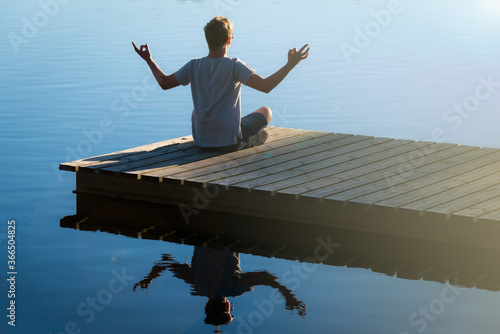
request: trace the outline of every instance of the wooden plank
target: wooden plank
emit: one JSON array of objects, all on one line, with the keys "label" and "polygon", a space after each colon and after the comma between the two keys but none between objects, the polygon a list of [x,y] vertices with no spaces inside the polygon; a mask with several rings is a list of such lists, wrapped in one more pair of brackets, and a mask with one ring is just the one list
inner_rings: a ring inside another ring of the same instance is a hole
[{"label": "wooden plank", "polygon": [[[359,161],[360,165],[348,166],[349,168],[338,170],[339,166],[335,166],[330,170],[326,170],[321,174],[317,175],[319,178],[311,183],[324,186],[320,188],[311,190],[312,186],[308,184],[304,185],[299,189],[294,189],[300,197],[321,198],[329,195],[351,189],[386,178],[388,173],[398,170],[402,157],[407,157],[427,149],[435,154],[442,154],[448,150],[454,149],[457,146],[450,144],[423,142],[416,142],[379,154],[376,159],[365,161]],[[278,192],[283,193],[289,191],[288,189],[282,189]]]},{"label": "wooden plank", "polygon": [[[204,182],[213,182],[219,179],[227,179],[233,177],[242,177],[247,180],[252,178],[255,172],[262,173],[263,171],[267,175],[271,174],[274,169],[282,170],[301,164],[310,163],[319,160],[324,159],[327,154],[331,151],[333,146],[341,146],[347,141],[352,141],[353,136],[343,135],[336,137],[330,136],[326,137],[322,137],[323,141],[312,141],[280,150],[271,151],[272,156],[260,160],[254,163],[232,168],[227,168],[220,172],[203,175],[197,178],[189,178],[189,180],[196,181],[204,180]],[[359,141],[355,143],[360,144]]]},{"label": "wooden plank", "polygon": [[411,171],[411,173],[401,173],[401,163],[397,166],[392,167],[383,171],[351,180],[349,185],[333,189],[336,192],[324,197],[328,199],[339,201],[346,201],[377,192],[383,188],[385,192],[392,187],[402,182],[399,181],[392,181],[391,177],[398,176],[398,180],[408,181],[422,176],[431,172],[429,169],[436,171],[444,169],[454,162],[457,159],[473,159],[481,155],[476,153],[477,148],[471,147],[464,147],[452,147],[448,149],[428,155],[425,159],[426,164]]},{"label": "wooden plank", "polygon": [[77,160],[60,164],[60,169],[70,171],[78,171],[80,167],[86,167],[94,165],[103,165],[113,163],[118,159],[131,158],[137,154],[152,151],[167,146],[173,147],[179,144],[194,145],[192,136],[185,136],[177,138],[141,146],[102,155]]},{"label": "wooden plank", "polygon": [[200,175],[202,175],[223,169],[236,167],[244,164],[262,160],[270,155],[274,156],[276,152],[289,151],[291,145],[299,144],[311,140],[315,142],[326,136],[342,137],[351,135],[334,134],[323,132],[318,132],[302,130],[294,130],[296,131],[286,133],[280,137],[281,140],[273,142],[267,142],[263,145],[258,146],[251,148],[230,153],[225,155],[213,157],[199,162],[195,164],[186,164],[169,168],[156,170],[151,172],[143,173],[143,177],[158,177],[182,178],[181,174],[187,172],[194,177]]},{"label": "wooden plank", "polygon": [[372,185],[375,187],[362,187],[357,189],[365,193],[360,196],[352,197],[349,201],[371,205],[380,201],[410,192],[415,191],[425,186],[433,184],[442,180],[457,176],[476,169],[484,165],[500,160],[500,152],[492,150],[480,149],[457,156],[428,165],[416,168],[414,171],[409,171],[406,177],[403,173],[401,176],[402,181],[396,184],[388,185],[384,188],[382,184]]},{"label": "wooden plank", "polygon": [[[200,178],[196,178],[196,181],[211,182],[215,181],[218,184],[228,187],[237,183],[249,180],[253,180],[255,184],[269,182],[268,179],[276,177],[271,173],[283,172],[294,166],[302,165],[300,160],[294,161],[286,161],[283,165],[277,160],[277,164],[264,168],[259,168],[242,174],[232,175],[225,175],[224,178],[215,180],[209,175]],[[373,138],[374,137],[358,136],[352,136],[333,141],[329,146],[332,153],[337,149],[343,146],[347,146],[355,143]],[[314,146],[309,148],[305,148],[302,153],[305,159],[307,159],[307,155],[315,154],[316,150]]]},{"label": "wooden plank", "polygon": [[[158,150],[149,152],[145,152],[139,156],[135,156],[130,159],[124,159],[116,163],[104,166],[91,166],[88,168],[98,172],[113,174],[139,171],[149,168],[155,168],[159,164],[164,166],[180,164],[197,161],[205,158],[209,156],[226,154],[224,152],[204,151],[194,144],[189,147],[168,147]],[[287,131],[290,129],[277,129],[273,128],[269,130],[270,138],[271,141],[275,133],[279,133],[283,131]]]},{"label": "wooden plank", "polygon": [[196,152],[200,149],[192,142],[188,142],[190,143],[167,146],[160,147],[156,149],[151,151],[147,151],[139,152],[133,155],[126,156],[122,158],[111,161],[107,163],[103,162],[98,164],[93,164],[81,167],[81,170],[90,171],[97,173],[103,171],[110,170],[114,168],[120,168],[116,166],[123,166],[123,165],[136,163],[150,157],[161,156],[165,157],[166,156],[173,158],[174,157],[181,157],[181,156],[193,154],[193,152]]},{"label": "wooden plank", "polygon": [[497,197],[500,192],[500,185],[497,184],[490,187],[483,189],[480,191],[459,198],[455,200],[434,206],[426,209],[425,212],[428,213],[434,213],[446,215],[449,219],[451,216],[451,214],[456,212],[478,204]]},{"label": "wooden plank", "polygon": [[[146,152],[140,156],[136,156],[134,160],[125,160],[122,162],[109,166],[98,167],[99,170],[104,170],[108,172],[122,172],[126,170],[129,165],[131,169],[140,170],[141,165],[146,166],[152,163],[157,162],[171,161],[174,159],[184,159],[193,160],[193,156],[202,153],[209,154],[220,154],[223,152],[206,152],[202,150],[192,142],[194,144],[184,149],[182,147],[178,148],[173,147],[168,151]],[[277,128],[273,127],[268,130],[269,135],[271,138],[280,133],[290,131],[293,129],[281,128]]]},{"label": "wooden plank", "polygon": [[[145,169],[149,164],[160,163],[164,166],[173,165],[181,163],[184,161],[196,161],[204,157],[202,156],[207,153],[195,145],[188,148],[181,149],[179,150],[167,147],[163,150],[156,151],[152,154],[144,154],[138,159],[125,159],[108,165],[84,167],[82,170],[92,171],[96,173],[115,174],[126,174],[127,171],[140,171]],[[219,152],[218,154],[223,154],[223,152]]]},{"label": "wooden plank", "polygon": [[[259,187],[264,187],[269,184],[273,184],[294,175],[297,177],[303,175],[325,168],[334,164],[339,164],[356,158],[357,152],[362,151],[368,148],[372,149],[388,142],[394,142],[394,140],[387,138],[371,138],[369,139],[349,144],[336,148],[332,148],[332,144],[321,147],[317,146],[309,150],[309,155],[302,153],[302,157],[298,151],[295,157],[294,154],[287,154],[287,160],[274,165],[268,168],[259,170],[259,174],[264,172],[266,176],[249,178],[244,181],[229,185],[233,187],[249,189],[262,189]],[[270,191],[266,189],[262,191]]]},{"label": "wooden plank", "polygon": [[480,217],[479,218],[480,222],[482,220],[489,220],[500,221],[500,209],[498,210],[496,210],[489,213]]},{"label": "wooden plank", "polygon": [[472,182],[455,188],[427,197],[423,199],[400,206],[399,208],[417,211],[422,215],[431,208],[451,202],[456,202],[461,199],[469,195],[471,195],[479,191],[483,191],[490,187],[495,185],[493,185],[489,182]]},{"label": "wooden plank", "polygon": [[341,180],[345,180],[348,174],[359,176],[359,173],[355,172],[356,168],[361,168],[389,157],[409,151],[415,148],[413,141],[399,140],[394,140],[351,152],[348,152],[343,155],[344,160],[339,157],[335,159],[326,159],[320,164],[315,165],[315,169],[303,171],[305,173],[290,177],[292,176],[288,173],[280,173],[279,177],[273,182],[255,187],[252,189],[263,191],[270,191],[274,194],[278,193],[298,196],[301,192],[313,191],[328,186],[328,182],[325,183],[324,177],[331,177],[335,175]]},{"label": "wooden plank", "polygon": [[[423,187],[417,191],[415,191],[390,198],[376,203],[378,205],[388,206],[396,208],[401,207],[409,203],[416,202],[434,195],[435,201],[439,201],[440,194],[449,191],[456,194],[453,190],[471,191],[488,187],[493,183],[500,183],[500,162],[489,164],[459,175],[446,179],[442,178],[439,182]],[[449,193],[445,197],[447,201],[449,198]],[[409,209],[411,207],[405,206]],[[465,195],[468,193],[462,193]]]},{"label": "wooden plank", "polygon": [[[306,134],[310,134],[316,136],[327,135],[330,133],[323,133],[307,130],[285,129],[288,131],[276,131],[271,134],[266,141],[265,145],[245,149],[234,152],[222,152],[198,149],[198,151],[188,155],[183,155],[177,156],[173,159],[167,157],[150,159],[142,163],[142,168],[130,169],[123,169],[120,172],[132,177],[152,179],[162,180],[165,175],[169,175],[172,171],[181,169],[184,170],[195,170],[206,164],[209,160],[212,164],[221,159],[229,159],[235,155],[240,156],[255,156],[256,150],[263,150],[269,145],[285,145],[288,138],[295,138]],[[126,166],[131,168],[134,166]]]},{"label": "wooden plank", "polygon": [[294,154],[298,157],[302,155],[303,149],[310,147],[318,147],[319,150],[321,146],[343,138],[351,137],[351,135],[341,134],[329,135],[318,137],[312,137],[306,140],[298,141],[293,144],[270,149],[269,146],[264,155],[260,154],[258,155],[248,156],[238,159],[225,160],[225,162],[214,164],[205,168],[198,170],[194,173],[190,171],[169,176],[169,178],[188,179],[191,181],[198,182],[198,178],[206,176],[214,180],[232,175],[240,174],[244,173],[279,163],[288,158],[290,154]]},{"label": "wooden plank", "polygon": [[[496,212],[496,211],[500,210],[500,197],[497,195],[500,194],[500,187],[496,189],[496,194],[493,198],[471,206],[465,209],[460,210],[453,213],[451,219],[458,217],[471,217],[473,222],[477,222],[480,217],[492,212]],[[494,188],[490,188],[490,190]]]}]

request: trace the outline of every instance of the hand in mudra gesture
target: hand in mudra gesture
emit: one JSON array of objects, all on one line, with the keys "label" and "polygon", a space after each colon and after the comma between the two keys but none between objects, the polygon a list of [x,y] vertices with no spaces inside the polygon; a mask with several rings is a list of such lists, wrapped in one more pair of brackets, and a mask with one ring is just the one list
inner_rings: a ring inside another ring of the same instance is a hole
[{"label": "hand in mudra gesture", "polygon": [[300,50],[295,49],[297,48],[291,49],[289,50],[288,55],[288,62],[293,65],[297,65],[300,61],[307,58],[308,57],[308,53],[310,49],[306,43]]},{"label": "hand in mudra gesture", "polygon": [[151,59],[151,54],[149,50],[148,44],[142,45],[141,44],[140,48],[137,47],[133,41],[132,43],[135,50],[138,54],[142,58],[147,61]]}]

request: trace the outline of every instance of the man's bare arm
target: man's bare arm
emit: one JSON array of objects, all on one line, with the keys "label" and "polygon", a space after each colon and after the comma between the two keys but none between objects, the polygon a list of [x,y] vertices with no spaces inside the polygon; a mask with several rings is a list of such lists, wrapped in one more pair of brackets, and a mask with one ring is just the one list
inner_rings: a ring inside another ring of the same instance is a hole
[{"label": "man's bare arm", "polygon": [[297,309],[299,314],[300,315],[305,316],[306,306],[303,301],[298,300],[295,294],[290,289],[278,282],[278,278],[266,271],[261,271],[257,272],[246,272],[240,276],[245,279],[247,283],[253,286],[262,285],[271,287],[277,289],[282,295],[285,299],[285,304],[286,308],[292,310]]},{"label": "man's bare arm", "polygon": [[302,60],[307,58],[309,50],[308,43],[301,48],[298,52],[296,48],[289,50],[287,63],[283,67],[273,74],[267,78],[263,78],[256,73],[252,74],[247,82],[247,86],[255,89],[265,93],[269,93],[271,91],[282,82],[282,81],[298,63]]},{"label": "man's bare arm", "polygon": [[153,60],[147,44],[143,45],[138,49],[133,41],[132,43],[135,50],[146,62],[150,68],[155,78],[160,86],[164,90],[170,89],[180,85],[174,74],[166,75]]}]

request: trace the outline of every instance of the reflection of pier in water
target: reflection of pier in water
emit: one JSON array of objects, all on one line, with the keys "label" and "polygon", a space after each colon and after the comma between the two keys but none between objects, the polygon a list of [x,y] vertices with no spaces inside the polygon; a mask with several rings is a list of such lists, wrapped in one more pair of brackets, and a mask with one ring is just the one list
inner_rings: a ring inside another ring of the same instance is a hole
[{"label": "reflection of pier in water", "polygon": [[[310,262],[319,262],[329,265],[369,269],[374,272],[406,279],[445,282],[464,287],[474,287],[495,291],[500,291],[500,269],[495,265],[499,254],[497,250],[458,245],[331,228],[315,227],[295,223],[244,216],[204,211],[190,217],[190,223],[187,225],[178,207],[122,200],[117,200],[103,207],[92,216],[69,216],[61,219],[61,227],[78,229],[84,231],[99,231],[123,235],[136,238],[158,240],[218,249],[227,249],[234,252]],[[86,205],[86,202],[95,200],[92,196],[78,195],[78,205]],[[315,253],[320,251],[321,256]]]}]

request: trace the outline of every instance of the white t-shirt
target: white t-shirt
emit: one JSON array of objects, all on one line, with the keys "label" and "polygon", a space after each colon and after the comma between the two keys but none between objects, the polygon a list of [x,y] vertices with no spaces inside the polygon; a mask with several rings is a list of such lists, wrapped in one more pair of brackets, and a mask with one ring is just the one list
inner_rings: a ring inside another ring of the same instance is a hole
[{"label": "white t-shirt", "polygon": [[180,84],[187,85],[191,83],[191,87],[194,109],[192,116],[192,133],[195,143],[201,147],[217,147],[233,145],[238,143],[238,139],[241,138],[241,98],[240,94],[241,83],[246,84],[254,70],[238,58],[231,58],[225,57],[213,58],[207,57],[192,59],[176,72],[175,76]]}]

